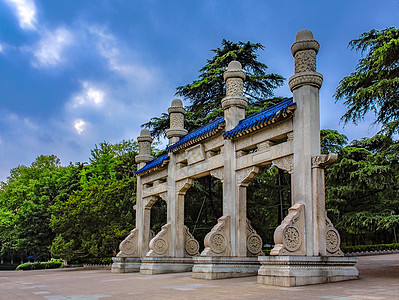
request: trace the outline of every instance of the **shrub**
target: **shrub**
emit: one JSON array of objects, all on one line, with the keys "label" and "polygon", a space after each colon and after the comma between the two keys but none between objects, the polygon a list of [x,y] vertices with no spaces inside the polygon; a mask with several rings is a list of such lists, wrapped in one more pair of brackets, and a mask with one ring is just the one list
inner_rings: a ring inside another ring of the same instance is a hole
[{"label": "shrub", "polygon": [[18,266],[17,266],[16,270],[29,270],[48,269],[52,269],[61,267],[63,264],[61,259],[56,259],[52,258],[50,261],[44,262],[25,263]]},{"label": "shrub", "polygon": [[341,250],[345,253],[353,253],[364,252],[375,251],[394,250],[399,250],[399,243],[396,243],[392,244],[387,244],[367,245],[347,246],[343,245],[341,246]]}]

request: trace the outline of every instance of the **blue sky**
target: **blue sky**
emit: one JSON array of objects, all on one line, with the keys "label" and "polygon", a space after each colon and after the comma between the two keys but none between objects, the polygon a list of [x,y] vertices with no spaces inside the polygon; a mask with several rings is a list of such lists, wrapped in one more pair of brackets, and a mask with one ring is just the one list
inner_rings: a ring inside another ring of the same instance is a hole
[{"label": "blue sky", "polygon": [[[248,0],[244,1],[226,0],[181,1],[158,0],[0,0],[0,180],[5,180],[10,169],[21,164],[28,165],[40,154],[56,154],[63,163],[88,161],[91,148],[104,140],[115,143],[124,139],[137,138],[142,124],[166,111],[174,97],[176,87],[191,82],[197,78],[199,70],[213,54],[209,50],[220,46],[221,40],[261,42],[266,49],[259,54],[259,60],[267,64],[270,72],[279,73],[288,79],[293,73],[293,59],[289,50],[297,32],[305,28],[311,30],[321,46],[318,56],[318,70],[325,78],[320,92],[321,106],[321,128],[337,129],[352,139],[373,135],[379,128],[371,125],[372,114],[356,126],[349,124],[343,129],[339,121],[346,109],[341,103],[335,104],[333,95],[340,80],[354,70],[360,55],[347,47],[349,41],[372,28],[382,29],[388,26],[398,27],[399,13],[399,1],[339,1],[284,1]],[[276,96],[291,96],[287,83],[275,92]]]}]

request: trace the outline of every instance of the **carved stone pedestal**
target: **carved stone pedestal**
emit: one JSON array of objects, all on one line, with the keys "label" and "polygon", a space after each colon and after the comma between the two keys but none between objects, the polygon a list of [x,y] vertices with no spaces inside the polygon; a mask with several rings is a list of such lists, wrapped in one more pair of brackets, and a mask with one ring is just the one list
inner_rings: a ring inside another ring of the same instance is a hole
[{"label": "carved stone pedestal", "polygon": [[193,257],[194,263],[192,271],[192,277],[198,279],[219,279],[240,277],[251,276],[256,276],[260,265],[258,261],[258,257],[206,257],[200,256],[198,257]]},{"label": "carved stone pedestal", "polygon": [[111,268],[111,272],[114,273],[122,273],[139,272],[140,270],[141,262],[141,258],[137,257],[112,257],[113,263]]},{"label": "carved stone pedestal", "polygon": [[193,259],[190,257],[186,258],[164,257],[146,257],[142,259],[142,263],[140,269],[141,274],[149,275],[169,273],[188,272],[192,271],[193,265]]},{"label": "carved stone pedestal", "polygon": [[318,257],[296,256],[260,256],[259,259],[261,266],[258,272],[257,282],[262,284],[280,286],[297,286],[332,282],[358,279],[358,271],[355,266],[357,259],[350,257]]}]

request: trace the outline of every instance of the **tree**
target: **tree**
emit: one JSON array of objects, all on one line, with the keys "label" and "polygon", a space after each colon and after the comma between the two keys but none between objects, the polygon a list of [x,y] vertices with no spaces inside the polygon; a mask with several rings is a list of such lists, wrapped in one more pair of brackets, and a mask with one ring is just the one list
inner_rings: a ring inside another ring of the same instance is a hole
[{"label": "tree", "polygon": [[365,138],[359,141],[355,140],[348,145],[340,149],[338,162],[326,168],[326,205],[333,222],[340,231],[343,242],[347,244],[388,243],[396,240],[396,233],[399,228],[399,183],[397,177],[399,170],[399,143],[388,136],[378,134],[371,138]]},{"label": "tree", "polygon": [[85,165],[80,173],[80,189],[64,201],[60,201],[54,208],[51,218],[50,227],[56,235],[51,246],[51,251],[54,256],[74,261],[81,261],[85,258],[103,258],[115,255],[119,244],[128,234],[133,227],[134,219],[133,205],[135,201],[135,187],[136,179],[133,175],[136,165],[134,159],[138,149],[137,143],[131,140],[124,141],[114,144],[103,142],[96,146],[91,151],[90,163]]},{"label": "tree", "polygon": [[[182,97],[190,102],[187,107],[187,113],[185,122],[186,128],[190,131],[199,127],[215,119],[223,114],[221,106],[221,101],[225,94],[225,83],[223,79],[223,74],[232,60],[239,60],[243,68],[247,75],[244,85],[244,94],[247,98],[251,107],[247,110],[252,113],[264,107],[281,101],[281,98],[267,99],[273,96],[273,90],[282,85],[284,78],[277,74],[266,74],[267,66],[257,60],[258,56],[257,52],[264,49],[263,45],[259,43],[243,42],[234,43],[223,39],[221,48],[211,50],[214,54],[214,58],[207,60],[207,64],[199,70],[200,74],[197,80],[189,84],[177,88],[176,95]],[[169,126],[169,115],[164,113],[159,117],[152,118],[148,123],[142,125],[148,128],[152,128],[152,136],[159,137],[164,135],[165,131]]]},{"label": "tree", "polygon": [[29,167],[23,166],[19,166],[11,170],[7,182],[2,183],[0,194],[0,233],[1,252],[21,256],[25,256],[29,254],[46,259],[49,258],[49,249],[52,241],[55,236],[49,226],[49,222],[53,207],[61,199],[65,199],[77,188],[76,183],[80,181],[77,176],[79,172],[75,172],[78,167],[71,165],[67,167],[62,167],[58,158],[54,155],[45,156],[41,154]]},{"label": "tree", "polygon": [[399,30],[393,27],[389,27],[380,31],[374,29],[361,35],[359,39],[352,40],[349,44],[351,48],[361,52],[364,57],[362,57],[356,67],[356,71],[341,80],[335,95],[336,101],[343,99],[348,111],[343,115],[342,119],[345,123],[352,121],[356,124],[358,121],[363,119],[366,113],[371,111],[375,113],[376,117],[375,123],[386,124],[390,122],[394,122],[395,131],[398,129],[399,121]]}]

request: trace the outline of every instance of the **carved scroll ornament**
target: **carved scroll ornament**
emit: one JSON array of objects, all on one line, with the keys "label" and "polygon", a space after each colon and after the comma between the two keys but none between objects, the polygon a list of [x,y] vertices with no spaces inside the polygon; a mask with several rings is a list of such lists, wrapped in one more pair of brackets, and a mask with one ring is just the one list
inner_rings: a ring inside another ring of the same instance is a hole
[{"label": "carved scroll ornament", "polygon": [[264,254],[262,250],[263,243],[261,238],[256,232],[251,225],[250,221],[247,218],[247,256],[259,256]]},{"label": "carved scroll ornament", "polygon": [[131,233],[120,243],[119,247],[120,251],[117,255],[117,257],[138,257],[138,238],[139,230],[140,229],[136,228],[131,231]]},{"label": "carved scroll ornament", "polygon": [[184,225],[185,246],[185,255],[189,257],[199,255],[199,243],[189,231],[188,227]]},{"label": "carved scroll ornament", "polygon": [[304,227],[305,220],[304,215],[304,204],[298,203],[293,206],[289,209],[289,213],[284,219],[281,224],[276,229],[274,233],[274,239],[275,245],[270,254],[271,255],[305,255]]},{"label": "carved scroll ornament", "polygon": [[204,242],[205,248],[201,254],[201,256],[230,256],[230,216],[226,215],[218,219],[218,223],[213,228],[205,237]]},{"label": "carved scroll ornament", "polygon": [[150,251],[145,255],[148,257],[164,257],[169,256],[170,240],[170,229],[171,225],[169,223],[165,225],[164,225],[159,233],[150,241],[149,246]]},{"label": "carved scroll ornament", "polygon": [[340,246],[340,236],[338,231],[336,230],[331,221],[326,214],[326,236],[325,234],[326,242],[326,248],[327,256],[344,256],[344,253],[341,251]]}]

